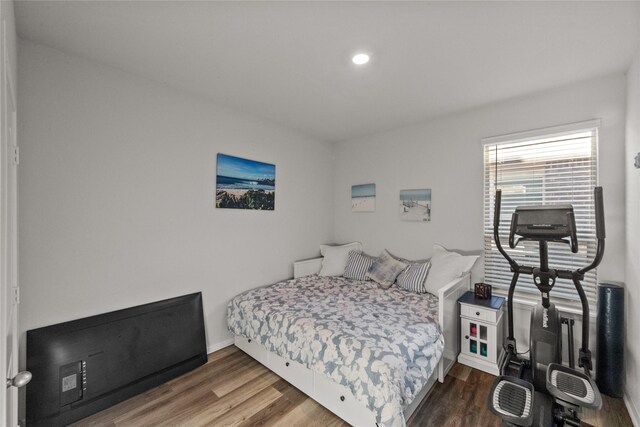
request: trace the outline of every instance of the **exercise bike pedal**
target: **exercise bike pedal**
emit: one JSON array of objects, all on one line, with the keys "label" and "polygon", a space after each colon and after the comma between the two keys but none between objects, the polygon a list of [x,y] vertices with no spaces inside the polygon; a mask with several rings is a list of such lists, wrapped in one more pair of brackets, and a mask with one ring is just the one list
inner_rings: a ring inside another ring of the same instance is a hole
[{"label": "exercise bike pedal", "polygon": [[506,376],[499,376],[494,383],[489,398],[489,408],[506,422],[515,425],[523,427],[530,427],[533,421],[534,385],[528,382],[514,377]]},{"label": "exercise bike pedal", "polygon": [[548,392],[555,398],[558,403],[570,406],[575,406],[599,410],[602,405],[602,399],[597,386],[591,378],[583,373],[574,369],[559,364],[553,363],[547,367],[546,384]]}]

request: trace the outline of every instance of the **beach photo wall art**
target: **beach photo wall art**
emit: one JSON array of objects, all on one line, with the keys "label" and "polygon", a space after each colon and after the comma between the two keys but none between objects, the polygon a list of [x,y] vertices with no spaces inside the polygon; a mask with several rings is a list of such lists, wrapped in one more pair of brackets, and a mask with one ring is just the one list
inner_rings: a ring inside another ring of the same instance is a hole
[{"label": "beach photo wall art", "polygon": [[274,210],[275,202],[275,165],[217,153],[216,198],[216,208],[263,210]]},{"label": "beach photo wall art", "polygon": [[415,189],[413,190],[400,190],[400,197],[399,206],[400,218],[403,221],[408,221],[431,222],[431,189]]},{"label": "beach photo wall art", "polygon": [[371,183],[372,184],[353,185],[351,193],[352,199],[352,212],[375,212],[375,184]]}]

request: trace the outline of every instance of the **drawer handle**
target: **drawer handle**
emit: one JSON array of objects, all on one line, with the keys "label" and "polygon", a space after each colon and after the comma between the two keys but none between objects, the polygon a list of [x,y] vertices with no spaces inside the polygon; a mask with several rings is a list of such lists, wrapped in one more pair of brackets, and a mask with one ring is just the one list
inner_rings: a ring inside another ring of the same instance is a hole
[{"label": "drawer handle", "polygon": [[286,366],[289,367],[290,363],[288,362],[286,362]]},{"label": "drawer handle", "polygon": [[480,312],[478,310],[476,313],[477,316],[480,316]]},{"label": "drawer handle", "polygon": [[250,339],[248,339],[248,343],[251,343],[252,340]]},{"label": "drawer handle", "polygon": [[467,335],[466,334],[465,339],[469,339],[469,336]]},{"label": "drawer handle", "polygon": [[340,396],[340,400],[343,402],[345,401],[345,396],[341,395],[343,396]]}]

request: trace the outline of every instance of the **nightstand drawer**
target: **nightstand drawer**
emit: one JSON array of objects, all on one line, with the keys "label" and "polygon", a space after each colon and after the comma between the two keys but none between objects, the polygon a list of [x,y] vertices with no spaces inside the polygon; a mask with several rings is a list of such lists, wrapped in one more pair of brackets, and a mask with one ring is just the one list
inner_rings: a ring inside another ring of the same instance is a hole
[{"label": "nightstand drawer", "polygon": [[461,315],[468,318],[482,320],[492,323],[497,323],[497,311],[483,308],[475,305],[471,305],[461,304]]}]

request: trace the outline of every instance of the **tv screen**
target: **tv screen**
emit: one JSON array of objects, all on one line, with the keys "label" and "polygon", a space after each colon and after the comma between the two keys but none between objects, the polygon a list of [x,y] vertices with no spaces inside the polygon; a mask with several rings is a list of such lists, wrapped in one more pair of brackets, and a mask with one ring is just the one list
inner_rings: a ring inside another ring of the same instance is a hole
[{"label": "tv screen", "polygon": [[64,425],[85,417],[206,363],[207,357],[201,292],[63,323],[27,331],[27,369],[34,375],[27,387],[26,413],[28,425]]}]

